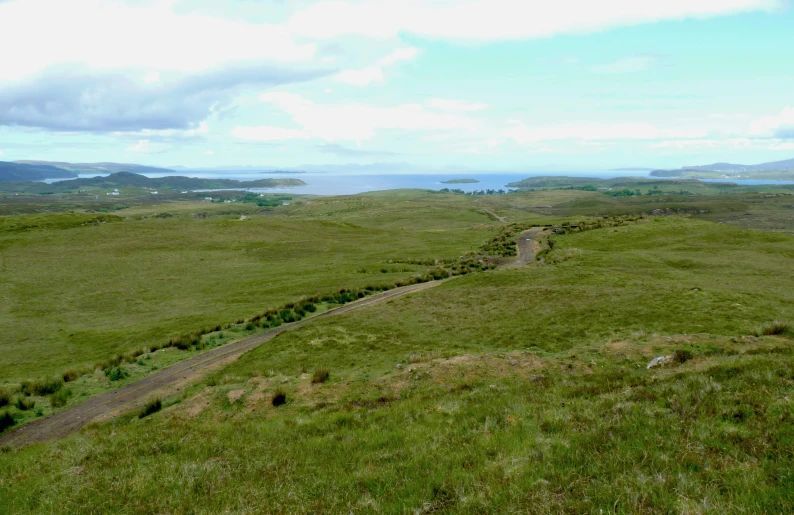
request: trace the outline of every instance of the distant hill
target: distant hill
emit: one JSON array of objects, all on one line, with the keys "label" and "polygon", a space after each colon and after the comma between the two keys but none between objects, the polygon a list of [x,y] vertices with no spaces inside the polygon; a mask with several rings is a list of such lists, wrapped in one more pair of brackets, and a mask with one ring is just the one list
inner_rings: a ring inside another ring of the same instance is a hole
[{"label": "distant hill", "polygon": [[33,181],[41,181],[46,179],[65,178],[77,177],[77,173],[51,165],[18,163],[14,162],[0,162],[0,182]]},{"label": "distant hill", "polygon": [[85,188],[94,188],[111,189],[127,187],[136,187],[169,190],[221,189],[233,190],[251,188],[266,188],[302,186],[307,185],[304,181],[292,178],[262,179],[251,181],[240,181],[228,179],[204,179],[179,176],[170,176],[159,178],[149,178],[142,175],[128,172],[120,172],[105,176],[60,181],[52,184],[36,183],[7,183],[2,186],[3,190],[8,191],[37,193],[46,192],[55,193]]},{"label": "distant hill", "polygon": [[770,162],[753,165],[747,165],[721,162],[708,165],[686,166],[680,169],[670,170],[656,170],[651,172],[650,176],[661,177],[702,178],[711,179],[719,178],[734,179],[741,179],[790,180],[794,179],[794,158],[780,161]]},{"label": "distant hill", "polygon": [[106,173],[129,172],[141,174],[146,173],[169,173],[174,171],[170,169],[126,163],[100,162],[96,163],[78,163],[58,162],[27,160],[15,161],[20,164],[37,165],[52,166],[80,173]]}]

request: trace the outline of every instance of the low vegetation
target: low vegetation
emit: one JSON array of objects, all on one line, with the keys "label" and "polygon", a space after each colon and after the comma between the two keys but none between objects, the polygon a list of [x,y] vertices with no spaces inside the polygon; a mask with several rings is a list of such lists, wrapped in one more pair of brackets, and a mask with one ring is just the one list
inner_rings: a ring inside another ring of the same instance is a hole
[{"label": "low vegetation", "polygon": [[[320,319],[283,334],[180,393],[58,441],[6,450],[0,463],[0,496],[10,512],[72,511],[193,512],[255,511],[289,513],[392,512],[677,513],[789,513],[794,507],[791,479],[794,408],[789,398],[794,382],[794,335],[790,321],[794,238],[786,234],[742,229],[685,216],[597,215],[599,206],[633,208],[637,196],[618,198],[582,189],[480,196],[396,192],[341,200],[317,200],[286,215],[267,214],[259,221],[165,218],[141,220],[154,234],[198,223],[223,245],[235,246],[223,231],[249,239],[245,245],[206,252],[227,261],[222,274],[227,290],[200,316],[186,316],[174,325],[164,319],[191,307],[170,296],[144,337],[124,339],[124,347],[112,351],[100,341],[96,358],[82,358],[42,375],[60,374],[53,380],[11,384],[0,428],[29,420],[35,410],[76,403],[84,383],[102,389],[115,369],[130,372],[118,385],[195,352],[293,321],[401,284],[463,274],[435,288],[333,318]],[[261,239],[283,230],[278,258],[297,260],[288,292],[281,296],[271,293],[283,270],[272,257],[275,269],[259,276],[246,264],[250,254],[274,251],[238,228],[253,226]],[[548,224],[554,232],[538,264],[494,270],[497,255],[504,259],[524,228]],[[324,253],[305,259],[294,240],[296,220],[309,226],[306,237],[322,238]],[[107,310],[116,325],[141,329],[152,310],[130,304],[127,312]],[[166,264],[192,259],[169,243],[143,246]],[[485,207],[510,221],[502,228],[477,212]],[[534,208],[548,204],[567,217],[535,215]],[[730,200],[709,205],[709,216],[724,216]],[[215,288],[222,283],[185,278],[192,288]],[[663,194],[639,197],[667,209]],[[37,403],[23,412],[14,405],[20,400]],[[334,248],[354,263],[334,262]],[[646,368],[652,359],[662,356],[665,366]],[[36,247],[23,230],[14,236]],[[135,481],[118,481],[134,470]]]}]

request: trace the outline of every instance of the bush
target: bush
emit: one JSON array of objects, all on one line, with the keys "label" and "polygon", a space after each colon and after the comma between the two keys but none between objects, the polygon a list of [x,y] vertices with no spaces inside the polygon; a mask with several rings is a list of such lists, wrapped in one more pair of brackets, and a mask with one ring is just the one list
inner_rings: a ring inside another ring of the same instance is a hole
[{"label": "bush", "polygon": [[280,406],[286,403],[286,394],[283,390],[279,389],[274,392],[272,399],[272,406],[276,407]]},{"label": "bush", "polygon": [[7,429],[11,427],[15,424],[15,420],[6,410],[0,417],[0,433],[4,432]]},{"label": "bush", "polygon": [[25,396],[38,395],[48,395],[56,392],[61,389],[64,383],[63,379],[60,377],[35,381],[27,380],[23,381],[21,385],[21,391]]},{"label": "bush", "polygon": [[35,407],[35,401],[28,399],[24,397],[18,397],[15,406],[21,411],[26,411]]},{"label": "bush", "polygon": [[149,401],[145,406],[141,413],[139,414],[139,418],[143,418],[160,411],[162,408],[162,404],[161,399],[157,398]]},{"label": "bush", "polygon": [[774,321],[774,322],[766,324],[756,331],[756,336],[771,335],[782,335],[794,337],[794,322],[788,321]]},{"label": "bush", "polygon": [[245,329],[248,331],[252,331],[256,328],[255,327],[254,323],[250,322],[246,324]]},{"label": "bush", "polygon": [[63,389],[55,393],[50,396],[50,403],[53,408],[65,406],[73,393],[70,389]]},{"label": "bush", "polygon": [[8,391],[4,389],[0,389],[0,407],[8,406],[11,402],[11,393]]},{"label": "bush", "polygon": [[311,381],[313,384],[322,383],[326,382],[329,378],[330,374],[329,370],[326,368],[319,368],[314,371]]},{"label": "bush", "polygon": [[117,381],[129,377],[129,373],[123,368],[119,367],[115,367],[105,372],[107,378],[111,381]]},{"label": "bush", "polygon": [[689,360],[691,360],[694,356],[692,352],[688,350],[682,349],[676,349],[673,354],[673,361],[677,363],[682,364]]},{"label": "bush", "polygon": [[288,323],[294,322],[296,320],[295,313],[290,309],[284,309],[279,312],[279,316],[283,322]]},{"label": "bush", "polygon": [[79,378],[80,376],[79,372],[77,370],[72,369],[65,371],[63,374],[63,381],[66,382],[70,382],[75,380]]}]

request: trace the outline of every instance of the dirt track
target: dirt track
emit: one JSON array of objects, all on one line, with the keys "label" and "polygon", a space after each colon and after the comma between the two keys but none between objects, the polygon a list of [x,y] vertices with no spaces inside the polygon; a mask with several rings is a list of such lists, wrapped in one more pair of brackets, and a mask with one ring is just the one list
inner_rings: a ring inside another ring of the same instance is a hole
[{"label": "dirt track", "polygon": [[142,405],[156,393],[161,396],[170,394],[199,379],[211,371],[218,369],[235,360],[245,353],[287,331],[293,330],[316,320],[336,316],[395,298],[437,286],[445,281],[434,281],[395,289],[365,298],[316,316],[220,347],[160,370],[140,380],[118,389],[93,397],[82,403],[52,416],[34,421],[0,437],[0,446],[12,445],[17,446],[63,437],[81,428],[90,422],[105,420],[119,413],[128,411]]},{"label": "dirt track", "polygon": [[542,247],[540,241],[541,238],[546,235],[547,228],[543,227],[534,227],[521,233],[517,238],[518,256],[516,260],[509,266],[516,267],[525,265],[535,260],[536,253],[540,251]]}]

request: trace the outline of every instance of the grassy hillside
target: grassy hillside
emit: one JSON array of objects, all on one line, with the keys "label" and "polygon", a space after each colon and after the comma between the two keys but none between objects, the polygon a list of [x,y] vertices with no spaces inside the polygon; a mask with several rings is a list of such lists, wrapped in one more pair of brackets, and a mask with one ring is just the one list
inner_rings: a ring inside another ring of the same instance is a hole
[{"label": "grassy hillside", "polygon": [[[770,323],[792,317],[790,264],[794,254],[794,238],[673,217],[628,226],[557,236],[549,260],[559,263],[465,276],[438,288],[336,319],[318,322],[283,335],[176,398],[166,400],[164,411],[141,419],[132,414],[57,442],[7,451],[0,462],[0,494],[11,512],[39,512],[58,505],[59,511],[186,512],[252,511],[291,513],[394,512],[670,513],[789,512],[794,509],[793,480],[794,407],[789,396],[794,383],[793,325]],[[653,356],[671,356],[665,367],[645,369]],[[277,408],[270,401],[280,391],[287,403]]]},{"label": "grassy hillside", "polygon": [[[0,227],[0,299],[0,326],[4,327],[0,356],[0,383],[59,373],[71,366],[90,365],[113,354],[164,341],[173,336],[205,326],[231,322],[306,296],[376,283],[397,281],[424,269],[411,264],[386,264],[390,260],[409,258],[455,258],[483,244],[494,231],[486,215],[453,206],[437,208],[437,216],[427,219],[424,206],[397,215],[394,207],[370,200],[363,210],[356,199],[329,205],[339,213],[332,221],[316,214],[323,204],[272,208],[241,221],[238,214],[223,214],[224,205],[193,204],[192,211],[121,212],[128,217],[67,214],[4,218]],[[392,216],[389,224],[378,224],[379,217]],[[482,231],[469,230],[474,224],[485,224]]]}]

